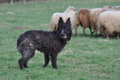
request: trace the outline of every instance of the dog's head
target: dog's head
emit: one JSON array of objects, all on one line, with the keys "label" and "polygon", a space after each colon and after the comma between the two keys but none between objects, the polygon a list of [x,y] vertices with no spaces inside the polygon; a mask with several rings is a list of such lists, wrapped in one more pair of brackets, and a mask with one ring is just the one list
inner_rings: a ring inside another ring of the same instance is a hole
[{"label": "dog's head", "polygon": [[57,30],[58,34],[62,39],[66,39],[68,41],[71,39],[72,33],[71,25],[70,18],[67,19],[65,23],[62,18],[63,17],[60,17],[58,22],[58,26]]}]

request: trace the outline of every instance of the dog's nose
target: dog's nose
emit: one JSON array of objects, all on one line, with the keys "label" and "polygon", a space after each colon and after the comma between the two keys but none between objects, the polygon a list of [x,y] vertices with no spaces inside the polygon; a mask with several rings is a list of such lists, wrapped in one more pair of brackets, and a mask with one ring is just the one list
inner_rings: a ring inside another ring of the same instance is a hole
[{"label": "dog's nose", "polygon": [[64,34],[61,34],[61,36],[64,36]]},{"label": "dog's nose", "polygon": [[62,36],[64,36],[65,32],[63,29],[60,34]]}]

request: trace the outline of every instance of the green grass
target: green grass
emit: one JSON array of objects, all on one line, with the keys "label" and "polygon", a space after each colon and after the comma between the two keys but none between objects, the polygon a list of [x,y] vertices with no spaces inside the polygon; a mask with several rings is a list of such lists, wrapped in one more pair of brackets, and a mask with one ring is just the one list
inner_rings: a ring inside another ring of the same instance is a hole
[{"label": "green grass", "polygon": [[[110,38],[110,40],[106,41],[102,38],[95,38],[92,36],[90,36],[90,32],[89,29],[85,29],[88,36],[83,36],[82,28],[78,26],[78,36],[72,36],[72,38],[68,43],[62,52],[59,54],[57,64],[58,62],[58,69],[56,70],[51,68],[51,63],[45,68],[42,67],[44,61],[43,54],[36,52],[35,56],[28,62],[29,68],[24,70],[19,70],[19,66],[17,62],[21,57],[19,53],[16,48],[16,41],[19,35],[28,30],[33,30],[33,29],[37,30],[41,29],[42,30],[49,30],[49,26],[51,15],[56,12],[62,12],[69,6],[73,6],[75,7],[77,11],[81,8],[93,8],[102,7],[107,5],[111,6],[115,6],[119,5],[120,1],[118,0],[67,0],[59,0],[61,1],[43,2],[37,2],[39,3],[30,2],[25,4],[19,3],[13,4],[15,5],[4,4],[0,4],[0,80],[119,80],[120,78],[120,40],[114,38]],[[20,29],[14,30],[15,27],[22,27],[22,29]],[[27,29],[24,28],[29,28]]]}]

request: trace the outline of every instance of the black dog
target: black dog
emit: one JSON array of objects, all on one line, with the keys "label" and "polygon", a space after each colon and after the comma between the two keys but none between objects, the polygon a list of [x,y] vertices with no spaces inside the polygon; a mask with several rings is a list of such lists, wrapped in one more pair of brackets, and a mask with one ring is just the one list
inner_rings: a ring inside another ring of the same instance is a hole
[{"label": "black dog", "polygon": [[72,33],[71,26],[70,18],[68,18],[65,24],[63,20],[60,16],[58,23],[58,28],[56,30],[52,31],[47,31],[35,30],[31,30],[26,32],[19,36],[18,40],[17,41],[17,48],[20,53],[21,53],[22,57],[22,58],[18,60],[18,61],[20,68],[20,69],[27,68],[28,68],[27,64],[28,60],[34,56],[35,50],[37,50],[44,53],[44,56],[45,64],[42,66],[45,67],[48,65],[50,58],[51,60],[53,69],[57,69],[57,64],[56,64],[58,53],[60,53],[64,47],[71,38]]}]

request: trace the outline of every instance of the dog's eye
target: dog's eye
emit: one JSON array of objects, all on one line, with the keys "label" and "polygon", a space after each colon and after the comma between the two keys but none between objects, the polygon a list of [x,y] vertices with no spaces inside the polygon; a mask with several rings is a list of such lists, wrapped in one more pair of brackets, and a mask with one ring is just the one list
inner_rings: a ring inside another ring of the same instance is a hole
[{"label": "dog's eye", "polygon": [[67,27],[64,27],[65,30],[68,30]]}]

